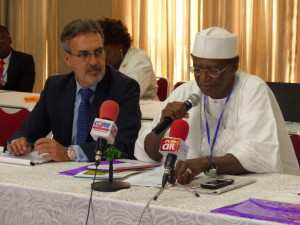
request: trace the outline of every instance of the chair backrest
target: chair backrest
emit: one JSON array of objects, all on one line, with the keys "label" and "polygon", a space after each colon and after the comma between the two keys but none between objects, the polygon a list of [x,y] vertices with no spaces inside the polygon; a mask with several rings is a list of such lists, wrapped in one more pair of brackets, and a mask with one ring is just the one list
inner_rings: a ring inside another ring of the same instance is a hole
[{"label": "chair backrest", "polygon": [[160,101],[164,101],[168,96],[169,88],[169,82],[167,78],[162,77],[158,77],[156,78],[157,80],[158,89],[157,91],[157,95]]},{"label": "chair backrest", "polygon": [[12,113],[7,113],[9,112],[2,110],[6,108],[7,107],[0,107],[0,146],[4,146],[9,138],[11,137],[14,132],[22,127],[23,122],[28,116],[30,112],[28,109],[24,109],[24,108],[21,109],[16,112]]},{"label": "chair backrest", "polygon": [[298,162],[298,163],[300,167],[300,136],[298,135],[290,135],[290,136],[294,149]]},{"label": "chair backrest", "polygon": [[181,85],[185,83],[184,81],[180,81],[176,83],[175,84],[173,90],[174,90]]},{"label": "chair backrest", "polygon": [[287,83],[271,82],[267,82],[268,85],[274,94],[278,103],[282,113],[285,121],[300,122],[300,83]]}]

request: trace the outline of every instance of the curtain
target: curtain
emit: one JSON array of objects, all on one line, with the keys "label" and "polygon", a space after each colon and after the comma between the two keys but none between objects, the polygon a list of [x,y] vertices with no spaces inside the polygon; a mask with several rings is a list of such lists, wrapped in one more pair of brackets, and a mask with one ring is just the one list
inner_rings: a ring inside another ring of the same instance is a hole
[{"label": "curtain", "polygon": [[300,3],[296,0],[167,0],[163,1],[159,0],[112,0],[112,18],[123,20],[132,36],[134,46],[146,50],[151,58],[157,76],[167,77],[172,85],[179,81],[187,81],[193,79],[193,75],[189,72],[188,68],[191,63],[190,55],[196,32],[214,26],[222,27],[239,36],[238,45],[238,53],[240,57],[240,68],[249,73],[257,75],[266,81],[300,83],[299,35],[300,25]]},{"label": "curtain", "polygon": [[57,72],[58,68],[58,58],[57,46],[59,42],[59,36],[57,33],[57,0],[0,0],[0,11],[1,15],[0,20],[0,24],[6,26],[10,33],[12,40],[12,46],[15,50],[27,53],[33,55],[35,61],[36,77],[33,92],[40,92],[43,88],[43,86],[48,75]]}]

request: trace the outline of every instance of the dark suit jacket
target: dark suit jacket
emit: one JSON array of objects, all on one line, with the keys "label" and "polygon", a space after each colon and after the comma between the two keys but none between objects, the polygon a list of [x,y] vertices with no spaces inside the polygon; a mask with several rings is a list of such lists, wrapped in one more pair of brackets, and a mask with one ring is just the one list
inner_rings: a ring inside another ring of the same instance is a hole
[{"label": "dark suit jacket", "polygon": [[32,92],[33,87],[35,80],[35,66],[34,61],[32,55],[12,50],[12,52],[11,57],[9,62],[9,66],[7,70],[7,82],[1,89],[7,90],[11,90],[23,92]]},{"label": "dark suit jacket", "polygon": [[[25,121],[21,130],[17,131],[10,139],[11,140],[22,136],[26,137],[29,142],[34,142],[38,139],[45,136],[52,130],[54,139],[64,146],[71,146],[71,141],[73,120],[76,85],[75,77],[74,73],[64,75],[57,75],[49,77],[45,84],[44,90],[42,91],[40,99],[33,110]],[[128,158],[134,158],[134,145],[138,135],[138,132],[141,126],[141,114],[139,104],[140,89],[138,83],[134,80],[110,67],[106,65],[106,72],[104,78],[97,85],[91,108],[91,114],[89,120],[89,128],[91,129],[94,119],[99,117],[99,110],[104,100],[114,100],[119,104],[120,110],[116,123],[118,131],[115,141],[115,146],[120,150],[128,154]],[[96,143],[89,134],[86,144],[81,145],[81,147],[91,162],[95,160],[95,151]]]}]

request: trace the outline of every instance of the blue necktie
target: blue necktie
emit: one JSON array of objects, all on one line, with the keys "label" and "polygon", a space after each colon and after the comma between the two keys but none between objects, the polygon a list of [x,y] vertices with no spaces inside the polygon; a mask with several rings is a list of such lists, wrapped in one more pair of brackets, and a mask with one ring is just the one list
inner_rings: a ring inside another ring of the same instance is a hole
[{"label": "blue necktie", "polygon": [[89,99],[91,96],[93,92],[91,89],[87,88],[83,89],[80,89],[79,92],[80,93],[82,98],[79,108],[78,112],[77,129],[77,143],[78,145],[86,143],[87,134],[88,130],[88,122],[90,111],[90,104]]}]

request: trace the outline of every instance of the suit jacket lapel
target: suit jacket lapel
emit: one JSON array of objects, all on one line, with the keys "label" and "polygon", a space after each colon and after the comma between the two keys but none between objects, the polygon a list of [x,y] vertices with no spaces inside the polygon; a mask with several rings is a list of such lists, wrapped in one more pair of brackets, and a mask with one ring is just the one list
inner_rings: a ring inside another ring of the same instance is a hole
[{"label": "suit jacket lapel", "polygon": [[61,118],[63,118],[63,124],[65,124],[61,127],[62,131],[61,131],[64,135],[67,141],[67,142],[71,143],[72,135],[73,122],[74,112],[75,95],[76,89],[75,75],[73,73],[73,76],[67,84],[65,89],[62,93],[61,96],[61,100],[60,113]]}]

